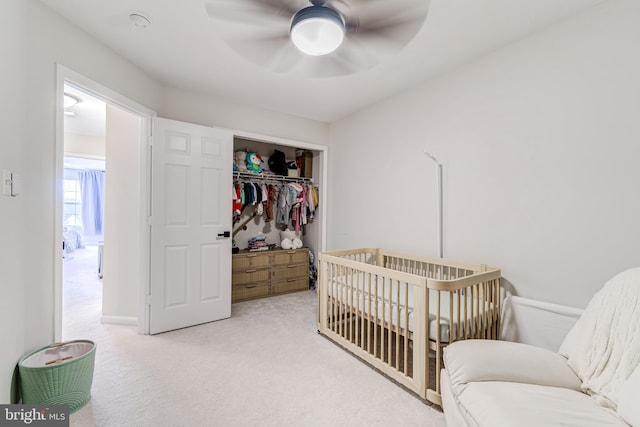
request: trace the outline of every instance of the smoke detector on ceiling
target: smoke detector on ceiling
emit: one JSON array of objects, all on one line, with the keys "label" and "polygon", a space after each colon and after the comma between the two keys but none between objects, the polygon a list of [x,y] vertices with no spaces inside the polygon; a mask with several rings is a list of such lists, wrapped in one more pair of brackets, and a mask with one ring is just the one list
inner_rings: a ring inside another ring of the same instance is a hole
[{"label": "smoke detector on ceiling", "polygon": [[135,26],[141,28],[145,28],[151,25],[151,21],[150,20],[144,13],[140,12],[132,12],[129,14],[129,18]]}]

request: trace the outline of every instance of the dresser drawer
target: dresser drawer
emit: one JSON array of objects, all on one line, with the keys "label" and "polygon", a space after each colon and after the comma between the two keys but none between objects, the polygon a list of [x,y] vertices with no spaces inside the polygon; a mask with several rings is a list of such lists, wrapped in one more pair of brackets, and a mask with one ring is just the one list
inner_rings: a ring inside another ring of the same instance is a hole
[{"label": "dresser drawer", "polygon": [[232,287],[232,302],[235,302],[257,298],[266,297],[271,294],[270,289],[270,282],[265,283],[243,284],[242,285],[234,284]]},{"label": "dresser drawer", "polygon": [[232,256],[232,302],[237,302],[266,297],[272,295],[307,290],[309,281],[309,252],[308,247],[294,250],[284,250],[280,249],[271,251],[257,252],[240,251]]},{"label": "dresser drawer", "polygon": [[272,267],[272,279],[275,281],[285,280],[291,278],[308,277],[308,264],[295,264],[291,265],[276,267]]},{"label": "dresser drawer", "polygon": [[264,267],[268,267],[270,264],[270,253],[249,253],[247,254],[239,254],[233,255],[232,260],[232,270],[238,270],[252,268]]},{"label": "dresser drawer", "polygon": [[308,262],[309,254],[307,249],[299,249],[297,250],[292,250],[275,252],[273,255],[273,265],[281,265],[300,264]]},{"label": "dresser drawer", "polygon": [[303,278],[291,278],[283,281],[272,283],[272,293],[274,294],[285,293],[303,290],[308,290],[308,276]]},{"label": "dresser drawer", "polygon": [[256,282],[268,282],[270,279],[270,269],[268,268],[256,269],[258,268],[249,268],[242,270],[236,270],[232,272],[232,284],[244,284]]}]

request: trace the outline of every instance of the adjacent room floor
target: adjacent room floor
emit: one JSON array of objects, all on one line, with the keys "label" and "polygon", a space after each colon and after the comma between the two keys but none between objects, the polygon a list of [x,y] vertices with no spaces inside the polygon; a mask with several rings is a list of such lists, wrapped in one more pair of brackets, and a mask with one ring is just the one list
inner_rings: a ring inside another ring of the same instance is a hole
[{"label": "adjacent room floor", "polygon": [[[316,291],[308,291],[233,305],[230,319],[153,336],[138,335],[136,327],[101,324],[101,282],[97,276],[97,266],[92,260],[98,249],[89,248],[86,252],[77,251],[72,259],[66,260],[63,333],[63,339],[90,339],[97,344],[92,400],[71,417],[71,425],[126,426],[130,425],[187,426],[209,425],[234,426],[254,425],[269,426],[445,426],[443,414],[381,375],[316,332]],[[69,268],[75,260],[78,265],[83,258],[90,269]]]}]

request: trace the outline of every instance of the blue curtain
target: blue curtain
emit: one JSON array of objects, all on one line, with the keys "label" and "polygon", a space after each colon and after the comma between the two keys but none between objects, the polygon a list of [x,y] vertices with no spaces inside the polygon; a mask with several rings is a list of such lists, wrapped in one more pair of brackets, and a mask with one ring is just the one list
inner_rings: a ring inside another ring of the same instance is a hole
[{"label": "blue curtain", "polygon": [[82,204],[82,211],[83,233],[86,235],[103,235],[104,206],[104,195],[105,175],[104,171],[92,170],[78,172]]}]

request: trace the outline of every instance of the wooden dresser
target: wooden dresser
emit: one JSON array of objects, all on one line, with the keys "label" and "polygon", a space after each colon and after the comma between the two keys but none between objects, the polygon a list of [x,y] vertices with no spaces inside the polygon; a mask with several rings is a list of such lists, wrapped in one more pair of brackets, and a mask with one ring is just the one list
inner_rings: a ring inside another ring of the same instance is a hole
[{"label": "wooden dresser", "polygon": [[259,252],[240,251],[232,256],[232,302],[236,302],[265,297],[308,289],[309,269],[309,253],[307,248],[291,250],[277,249]]}]

